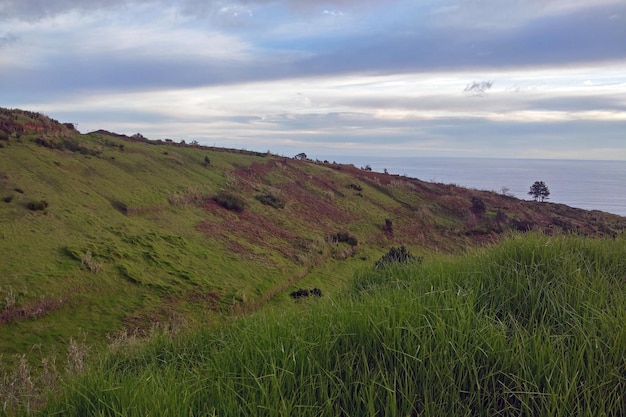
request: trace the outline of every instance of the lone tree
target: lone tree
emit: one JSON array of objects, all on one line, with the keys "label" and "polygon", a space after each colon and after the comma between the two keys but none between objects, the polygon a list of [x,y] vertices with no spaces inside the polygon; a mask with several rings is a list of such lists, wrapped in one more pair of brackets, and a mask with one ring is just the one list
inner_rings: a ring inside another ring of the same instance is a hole
[{"label": "lone tree", "polygon": [[530,188],[529,195],[533,196],[534,200],[543,202],[549,198],[550,193],[549,189],[546,184],[542,181],[535,181],[533,185]]}]

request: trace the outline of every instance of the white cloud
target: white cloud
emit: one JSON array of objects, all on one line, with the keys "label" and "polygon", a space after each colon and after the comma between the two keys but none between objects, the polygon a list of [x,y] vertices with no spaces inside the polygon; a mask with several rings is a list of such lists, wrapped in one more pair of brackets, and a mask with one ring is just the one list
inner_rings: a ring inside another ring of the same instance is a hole
[{"label": "white cloud", "polygon": [[[9,105],[42,111],[58,119],[78,122],[82,129],[109,129],[131,134],[139,130],[154,137],[195,138],[212,142],[229,138],[247,149],[308,144],[343,149],[360,145],[368,149],[421,150],[467,149],[470,140],[478,151],[513,152],[523,142],[563,144],[558,138],[575,135],[579,155],[588,138],[577,132],[601,125],[597,149],[615,149],[620,128],[623,136],[626,106],[626,65],[620,21],[626,8],[623,0],[512,0],[370,1],[336,0],[331,2],[266,0],[176,0],[168,3],[162,0],[4,0],[0,47],[0,88]],[[511,151],[494,145],[502,138],[511,138]]]},{"label": "white cloud", "polygon": [[[626,96],[626,83],[594,86],[585,86],[581,80],[592,79],[600,85],[613,78],[624,66],[618,66],[603,72],[591,67],[588,72],[577,70],[569,72],[562,69],[484,74],[496,81],[488,97],[466,97],[459,88],[472,83],[476,74],[453,73],[431,74],[405,74],[381,76],[354,76],[315,78],[301,78],[231,85],[157,91],[93,94],[72,100],[38,106],[34,104],[26,107],[47,111],[52,108],[65,113],[78,112],[86,108],[98,115],[118,112],[156,115],[165,121],[161,123],[150,122],[142,127],[133,123],[133,129],[121,133],[146,132],[156,137],[196,138],[210,143],[218,138],[233,137],[244,148],[266,148],[276,138],[309,141],[311,137],[333,137],[338,144],[355,137],[377,136],[386,139],[377,146],[393,148],[394,141],[416,134],[428,125],[428,136],[456,140],[453,133],[443,133],[437,125],[445,126],[472,121],[494,123],[500,126],[509,125],[512,131],[522,124],[536,125],[575,122],[598,123],[626,123],[626,104],[622,100],[621,109],[597,108],[598,102],[617,103],[614,99]],[[128,129],[128,125],[99,126],[97,121],[77,120],[82,128]],[[509,87],[524,83],[528,89],[512,94]],[[561,84],[554,86],[548,81],[557,76]],[[584,101],[593,99],[593,105],[585,108]],[[577,104],[571,108],[563,108],[570,102]]]}]

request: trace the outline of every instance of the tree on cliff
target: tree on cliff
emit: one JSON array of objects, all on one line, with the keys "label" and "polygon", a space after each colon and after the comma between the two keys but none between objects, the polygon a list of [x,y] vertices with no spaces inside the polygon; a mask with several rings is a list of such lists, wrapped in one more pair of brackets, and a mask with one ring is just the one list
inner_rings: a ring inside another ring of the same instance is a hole
[{"label": "tree on cliff", "polygon": [[550,193],[549,189],[546,184],[542,181],[535,181],[533,185],[530,188],[529,195],[533,196],[534,200],[542,202],[549,198]]}]

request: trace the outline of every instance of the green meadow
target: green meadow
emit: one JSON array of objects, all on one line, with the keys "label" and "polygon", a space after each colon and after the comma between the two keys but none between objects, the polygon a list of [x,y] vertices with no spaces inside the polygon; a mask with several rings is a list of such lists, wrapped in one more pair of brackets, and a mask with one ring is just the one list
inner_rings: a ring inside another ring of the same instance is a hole
[{"label": "green meadow", "polygon": [[0,108],[0,414],[84,416],[287,415],[318,416],[563,415],[624,416],[625,354],[626,217],[554,204],[521,200],[492,191],[469,189],[334,163],[241,150],[225,149],[99,131],[83,134],[42,114]]},{"label": "green meadow", "polygon": [[396,263],[376,268],[367,266],[356,273],[351,289],[336,297],[303,302],[289,309],[268,308],[260,313],[175,337],[160,332],[139,346],[128,338],[98,357],[81,375],[68,379],[62,389],[39,414],[73,416],[193,416],[204,415],[227,416],[461,416],[620,416],[626,414],[626,241],[534,235],[512,236],[496,247],[456,256],[433,256],[423,262]]}]

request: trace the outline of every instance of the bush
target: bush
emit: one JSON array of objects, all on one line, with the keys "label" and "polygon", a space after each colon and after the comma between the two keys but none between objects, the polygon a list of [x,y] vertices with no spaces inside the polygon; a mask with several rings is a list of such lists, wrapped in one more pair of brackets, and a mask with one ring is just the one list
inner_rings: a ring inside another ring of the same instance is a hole
[{"label": "bush", "polygon": [[485,214],[486,210],[486,206],[482,199],[481,199],[477,197],[472,197],[471,202],[472,200],[472,205],[471,210],[473,214],[480,218],[481,217]]},{"label": "bush", "polygon": [[53,138],[41,137],[36,139],[35,138],[35,143],[41,146],[52,149],[63,150],[68,150],[72,152],[77,152],[83,155],[97,156],[102,153],[102,149],[97,146],[92,149],[85,145],[80,143],[74,138],[64,138],[60,140]]},{"label": "bush", "polygon": [[215,197],[215,201],[221,206],[226,209],[237,212],[242,212],[245,208],[245,201],[241,198],[232,194],[228,193],[222,192]]},{"label": "bush", "polygon": [[516,230],[520,232],[527,232],[531,230],[535,227],[535,225],[532,221],[522,220],[513,220],[512,223]]},{"label": "bush", "polygon": [[13,200],[14,196],[15,195],[10,195],[3,198],[3,200],[4,202],[9,203]]},{"label": "bush", "polygon": [[383,267],[390,264],[395,263],[405,263],[414,262],[421,263],[424,259],[421,257],[416,257],[410,253],[403,244],[400,248],[393,247],[379,260],[375,264],[375,268]]},{"label": "bush", "polygon": [[126,204],[120,201],[116,200],[112,200],[111,203],[112,207],[114,208],[123,214],[128,215],[130,211],[130,207]]},{"label": "bush", "polygon": [[387,218],[386,220],[385,218],[385,225],[383,225],[382,230],[386,233],[393,235],[393,224],[392,220]]},{"label": "bush", "polygon": [[63,145],[57,141],[53,139],[41,137],[34,140],[37,145],[52,149],[63,149]]},{"label": "bush", "polygon": [[320,289],[318,288],[314,288],[310,290],[306,289],[299,289],[290,293],[290,297],[296,300],[302,299],[303,298],[307,298],[310,296],[321,297],[322,293]]},{"label": "bush", "polygon": [[48,202],[44,200],[42,200],[36,201],[34,200],[27,203],[27,206],[30,210],[37,211],[45,210],[48,206]]},{"label": "bush", "polygon": [[277,209],[279,209],[284,208],[285,204],[282,200],[277,197],[273,195],[268,193],[269,194],[257,195],[255,198],[263,204],[268,205]]},{"label": "bush", "polygon": [[347,232],[338,232],[337,234],[333,235],[330,236],[330,240],[333,242],[342,243],[346,243],[350,245],[351,246],[357,246],[358,244],[358,239],[354,236],[351,235]]}]

